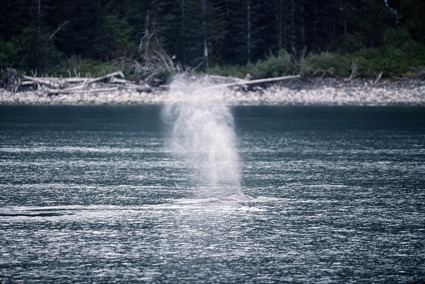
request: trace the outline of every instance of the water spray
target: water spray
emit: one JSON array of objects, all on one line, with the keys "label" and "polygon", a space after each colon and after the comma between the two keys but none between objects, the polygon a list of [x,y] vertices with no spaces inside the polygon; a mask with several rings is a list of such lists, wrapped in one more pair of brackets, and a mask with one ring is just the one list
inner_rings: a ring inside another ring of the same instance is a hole
[{"label": "water spray", "polygon": [[206,197],[232,198],[239,197],[244,197],[241,190],[241,184],[240,167],[233,117],[228,106],[222,101],[227,88],[211,88],[212,84],[207,78],[193,78],[183,75],[174,78],[170,86],[170,97],[164,108],[164,118],[172,127],[170,146],[173,152],[187,161],[193,168],[197,177],[195,185],[206,190],[199,192]]}]

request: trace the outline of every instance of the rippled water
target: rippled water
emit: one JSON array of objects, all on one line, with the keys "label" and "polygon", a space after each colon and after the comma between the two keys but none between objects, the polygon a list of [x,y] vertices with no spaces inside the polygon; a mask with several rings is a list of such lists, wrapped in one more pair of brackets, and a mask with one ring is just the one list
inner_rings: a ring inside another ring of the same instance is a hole
[{"label": "rippled water", "polygon": [[222,189],[205,187],[194,182],[197,177],[196,166],[176,155],[169,149],[170,129],[160,118],[161,106],[36,107],[26,106],[0,106],[0,283],[27,282],[32,283],[85,282],[227,283],[330,282],[412,282],[425,280],[425,109],[409,107],[236,107],[232,109],[235,120],[238,150],[240,157],[242,191],[255,199],[245,202],[197,194]]}]

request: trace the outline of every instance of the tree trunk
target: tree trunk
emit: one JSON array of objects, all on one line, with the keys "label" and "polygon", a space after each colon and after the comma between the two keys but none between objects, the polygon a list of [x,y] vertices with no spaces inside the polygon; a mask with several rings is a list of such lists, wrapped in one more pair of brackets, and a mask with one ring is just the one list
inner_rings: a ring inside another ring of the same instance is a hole
[{"label": "tree trunk", "polygon": [[300,78],[300,75],[295,75],[291,76],[286,76],[269,78],[253,80],[242,80],[237,82],[221,84],[213,85],[205,88],[211,89],[225,87],[239,86],[246,85],[251,85],[263,83],[267,83],[280,81],[298,79]]},{"label": "tree trunk", "polygon": [[281,50],[283,46],[282,35],[283,37],[283,18],[282,20],[283,14],[282,16],[283,10],[283,0],[277,0],[277,16],[278,32],[277,36],[278,36],[277,40],[278,44],[278,50]]},{"label": "tree trunk", "polygon": [[149,58],[149,49],[150,31],[150,27],[149,29],[150,21],[150,12],[151,11],[147,10],[145,18],[145,28],[144,35],[146,38],[145,49],[144,53],[145,59]]},{"label": "tree trunk", "polygon": [[34,66],[36,70],[37,70],[39,66],[40,54],[41,28],[41,0],[37,0],[37,21],[36,40],[35,55],[34,62]]},{"label": "tree trunk", "polygon": [[186,28],[186,5],[185,0],[181,0],[181,25],[180,29],[181,41],[181,47],[180,45],[181,50],[181,54],[182,58],[180,59],[181,61],[181,63],[186,64],[187,60],[186,49],[187,49],[186,44],[186,34],[185,36]]},{"label": "tree trunk", "polygon": [[295,36],[294,32],[296,27],[295,26],[295,1],[293,0],[291,0],[291,8],[290,25],[290,30],[292,31],[290,35],[290,41],[291,47],[294,51],[295,49]]},{"label": "tree trunk", "polygon": [[202,17],[203,37],[203,50],[204,62],[207,69],[209,69],[209,59],[208,40],[208,32],[207,13],[207,0],[201,0],[202,4]]},{"label": "tree trunk", "polygon": [[249,63],[251,59],[251,9],[250,0],[246,0],[246,39],[247,57],[247,62]]}]

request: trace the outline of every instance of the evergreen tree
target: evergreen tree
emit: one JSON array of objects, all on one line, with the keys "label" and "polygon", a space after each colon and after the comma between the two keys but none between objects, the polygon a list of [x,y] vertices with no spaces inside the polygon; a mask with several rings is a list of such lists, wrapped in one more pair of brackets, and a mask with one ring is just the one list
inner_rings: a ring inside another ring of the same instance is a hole
[{"label": "evergreen tree", "polygon": [[17,0],[13,1],[9,0],[0,0],[0,68],[13,67],[18,68],[22,68],[26,67],[28,60],[27,54],[30,52],[32,45],[32,41],[34,29],[32,26],[31,17],[31,12],[30,8],[31,4],[31,0]]},{"label": "evergreen tree", "polygon": [[[394,3],[393,4],[391,0],[389,4],[392,7],[396,7],[396,11],[400,18],[400,22],[409,30],[412,37],[420,43],[425,44],[425,22],[424,18],[425,12],[425,2],[421,0],[404,0],[399,2]],[[394,5],[398,3],[400,5]]]},{"label": "evergreen tree", "polygon": [[349,14],[349,32],[357,35],[358,38],[361,39],[365,47],[377,47],[381,45],[383,38],[382,36],[386,29],[394,27],[398,22],[388,7],[386,7],[384,1],[366,0],[359,0],[357,1],[350,1],[349,9],[351,10]]},{"label": "evergreen tree", "polygon": [[425,26],[423,18],[425,11],[425,2],[421,0],[330,0],[325,2],[317,0],[246,0],[240,1],[228,0],[70,0],[61,2],[52,0],[0,0],[0,67],[15,67],[41,70],[57,65],[62,53],[68,57],[77,55],[83,58],[99,60],[112,60],[127,58],[142,60],[159,52],[166,53],[183,65],[208,67],[217,64],[245,64],[277,53],[282,50],[296,55],[306,51],[321,52],[329,49],[350,52],[364,48],[378,48],[398,42],[403,43],[416,41],[425,45]]}]

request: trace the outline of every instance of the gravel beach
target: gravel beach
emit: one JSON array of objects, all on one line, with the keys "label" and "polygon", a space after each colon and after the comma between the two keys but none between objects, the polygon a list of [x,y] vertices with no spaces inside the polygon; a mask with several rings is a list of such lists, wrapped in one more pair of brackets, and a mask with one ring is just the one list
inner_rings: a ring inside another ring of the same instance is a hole
[{"label": "gravel beach", "polygon": [[[381,105],[425,105],[425,80],[415,80],[405,79],[394,81],[383,80],[376,84],[369,80],[355,80],[348,82],[341,79],[328,78],[322,79],[301,79],[278,83],[252,86],[248,87],[237,87],[226,90],[224,97],[225,102],[230,105]],[[133,104],[161,104],[167,101],[173,95],[165,88],[154,89],[150,92],[143,92],[121,88],[117,88],[113,91],[92,91],[70,94],[49,94],[45,91],[39,90],[20,92],[15,93],[0,89],[0,104],[25,104],[44,105],[48,104],[61,105]]]}]

